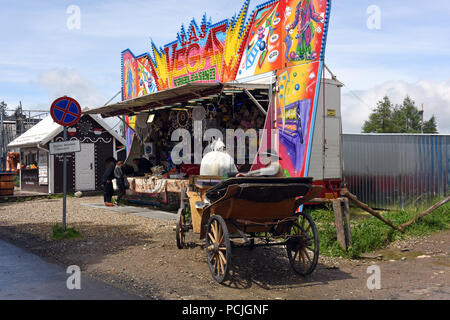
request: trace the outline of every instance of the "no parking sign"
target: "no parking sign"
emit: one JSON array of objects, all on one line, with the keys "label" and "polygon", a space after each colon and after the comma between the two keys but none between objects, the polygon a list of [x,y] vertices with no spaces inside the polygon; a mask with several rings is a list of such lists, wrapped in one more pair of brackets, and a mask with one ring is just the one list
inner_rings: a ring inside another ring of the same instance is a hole
[{"label": "no parking sign", "polygon": [[57,99],[53,102],[51,106],[50,113],[54,121],[59,124],[63,126],[71,126],[77,123],[81,116],[81,108],[78,102],[74,99],[70,97],[65,96]]},{"label": "no parking sign", "polygon": [[[65,96],[57,99],[53,102],[51,106],[50,111],[51,116],[56,123],[64,127],[64,140],[61,144],[66,148],[63,152],[59,152],[64,154],[63,172],[63,220],[62,222],[63,226],[63,230],[66,231],[66,206],[67,184],[67,160],[66,153],[74,151],[65,145],[68,141],[67,141],[67,127],[76,124],[79,120],[81,116],[81,108],[78,102],[74,99],[70,97]],[[79,145],[79,140],[77,144]]]}]

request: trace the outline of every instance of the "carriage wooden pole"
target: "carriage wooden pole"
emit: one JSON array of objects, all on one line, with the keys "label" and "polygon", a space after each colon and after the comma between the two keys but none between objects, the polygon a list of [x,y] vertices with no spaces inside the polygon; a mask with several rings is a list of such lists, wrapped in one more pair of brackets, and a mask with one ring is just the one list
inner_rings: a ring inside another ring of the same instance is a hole
[{"label": "carriage wooden pole", "polygon": [[350,223],[350,210],[349,199],[347,198],[343,198],[344,210],[344,216],[346,227],[346,236],[347,246],[352,246],[351,226]]}]

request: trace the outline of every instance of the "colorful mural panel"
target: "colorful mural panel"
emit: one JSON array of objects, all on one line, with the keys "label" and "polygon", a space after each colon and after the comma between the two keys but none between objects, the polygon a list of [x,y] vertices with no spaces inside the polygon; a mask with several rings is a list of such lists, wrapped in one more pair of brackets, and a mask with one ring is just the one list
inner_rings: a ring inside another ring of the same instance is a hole
[{"label": "colorful mural panel", "polygon": [[126,116],[125,120],[127,124],[126,135],[126,145],[127,157],[129,153],[130,152],[134,136],[135,132],[134,131],[135,127],[135,123],[136,117],[134,116]]},{"label": "colorful mural panel", "polygon": [[127,100],[137,96],[136,91],[137,93],[137,79],[138,79],[136,71],[137,69],[136,65],[136,61],[134,57],[131,52],[127,51],[122,53],[122,100]]},{"label": "colorful mural panel", "polygon": [[285,48],[283,49],[285,61],[284,67],[288,67],[294,65],[316,61],[323,58],[321,55],[324,50],[324,45],[323,38],[327,28],[326,21],[326,17],[329,6],[329,1],[325,0],[285,0],[284,29],[283,39]]},{"label": "colorful mural panel", "polygon": [[123,100],[134,98],[159,91],[158,90],[155,79],[152,73],[152,66],[148,54],[144,54],[136,58],[130,50],[125,50],[122,54],[122,96]]},{"label": "colorful mural panel", "polygon": [[144,55],[137,59],[138,77],[139,81],[138,86],[138,93],[137,91],[138,96],[141,96],[153,93],[158,91],[155,79],[152,74],[152,69],[150,59],[148,55]]},{"label": "colorful mural panel", "polygon": [[281,48],[283,29],[282,19],[283,15],[283,1],[271,2],[258,7],[252,18],[252,22],[249,27],[249,35],[241,61],[236,79],[240,79],[256,75],[275,70],[280,69],[282,60]]},{"label": "colorful mural panel", "polygon": [[277,125],[279,132],[279,152],[281,159],[281,165],[289,176],[304,176],[305,174],[309,157],[309,150],[315,112],[316,93],[320,82],[321,62],[317,61],[312,63],[305,64],[281,70],[277,74],[279,81],[279,91],[277,95]]},{"label": "colorful mural panel", "polygon": [[[133,53],[129,50],[125,50],[122,54],[122,100],[126,100],[150,94],[158,91],[157,83],[155,79],[149,55],[145,54],[138,57],[135,57]],[[130,116],[126,116],[125,120],[128,125],[126,130],[127,152],[130,150],[134,134],[135,117]]]}]

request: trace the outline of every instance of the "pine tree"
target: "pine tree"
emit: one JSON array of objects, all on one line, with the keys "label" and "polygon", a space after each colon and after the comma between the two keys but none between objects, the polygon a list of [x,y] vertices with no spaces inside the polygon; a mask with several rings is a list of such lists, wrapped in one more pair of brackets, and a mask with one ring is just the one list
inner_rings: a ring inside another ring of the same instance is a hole
[{"label": "pine tree", "polygon": [[[415,104],[415,101],[408,96],[404,99],[402,105],[393,105],[390,101],[389,97],[385,96],[382,100],[377,103],[377,106],[369,116],[369,120],[365,121],[362,130],[365,133],[421,133],[421,120],[422,116]],[[437,133],[436,119],[434,115],[428,121],[424,121],[423,126],[423,133]]]},{"label": "pine tree", "polygon": [[393,110],[393,106],[389,98],[390,97],[385,96],[382,100],[377,103],[377,106],[369,117],[369,120],[364,122],[363,129],[363,133],[386,133],[393,132],[392,114]]},{"label": "pine tree", "polygon": [[434,115],[427,121],[424,121],[423,130],[424,133],[435,134],[437,134],[438,133],[437,128],[436,119]]}]

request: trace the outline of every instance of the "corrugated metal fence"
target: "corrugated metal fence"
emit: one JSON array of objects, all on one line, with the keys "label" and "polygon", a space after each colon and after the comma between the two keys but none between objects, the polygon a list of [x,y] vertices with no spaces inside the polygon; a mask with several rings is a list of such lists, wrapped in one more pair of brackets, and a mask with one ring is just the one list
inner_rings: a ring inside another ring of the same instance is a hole
[{"label": "corrugated metal fence", "polygon": [[381,208],[403,208],[420,204],[429,204],[437,197],[448,195],[450,191],[450,135],[382,134],[343,134],[343,174],[350,191],[358,196],[360,200],[374,207]]}]

